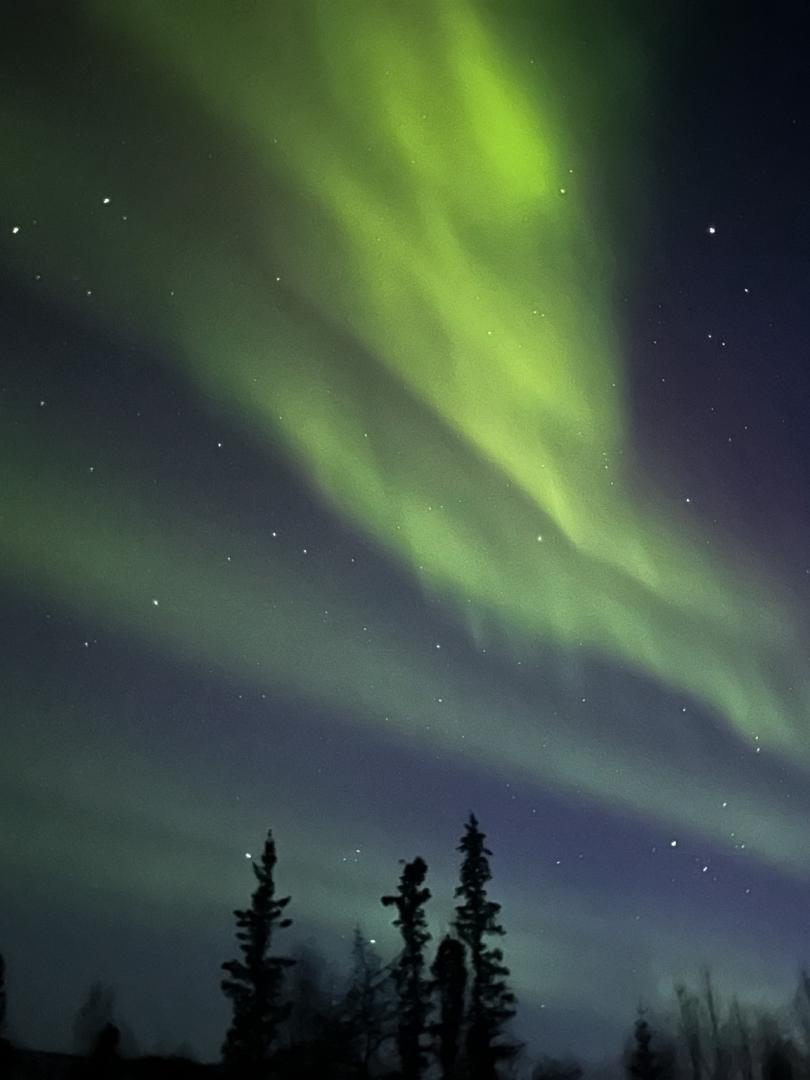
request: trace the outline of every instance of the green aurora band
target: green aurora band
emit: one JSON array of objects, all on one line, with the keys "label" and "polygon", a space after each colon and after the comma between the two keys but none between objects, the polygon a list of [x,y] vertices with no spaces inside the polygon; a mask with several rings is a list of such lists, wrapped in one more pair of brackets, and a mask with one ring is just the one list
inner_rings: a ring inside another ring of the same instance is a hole
[{"label": "green aurora band", "polygon": [[[132,92],[144,108],[128,140],[116,139],[118,116],[100,117],[97,146],[76,146],[60,104],[30,98],[29,113],[0,106],[9,142],[41,175],[60,175],[60,190],[43,209],[44,182],[22,172],[2,177],[6,199],[23,221],[40,220],[15,238],[20,275],[42,274],[64,301],[66,281],[81,279],[75,305],[86,310],[84,281],[93,281],[94,315],[125,333],[153,335],[214,413],[282,442],[307,481],[434,595],[451,604],[474,641],[504,655],[530,657],[541,642],[610,659],[712,708],[747,745],[756,733],[767,750],[807,762],[802,727],[810,686],[787,675],[801,669],[803,636],[772,585],[736,558],[712,558],[697,527],[653,504],[629,464],[614,257],[600,202],[602,177],[622,172],[626,141],[604,147],[644,90],[637,49],[617,26],[591,86],[550,5],[546,56],[499,34],[469,2],[244,5],[224,20],[220,2],[144,2],[87,9],[101,49],[138,50],[144,73]],[[266,539],[220,526],[146,490],[126,506],[77,482],[93,441],[54,451],[27,444],[24,430],[7,456],[6,527],[0,539],[4,572],[186,657],[344,709],[396,738],[408,738],[706,835],[726,838],[717,791],[736,797],[738,831],[761,858],[799,871],[808,869],[802,822],[760,785],[741,784],[732,761],[690,779],[688,754],[670,748],[653,763],[648,746],[598,731],[583,741],[573,724],[555,733],[552,751],[541,750],[536,708],[488,689],[485,678],[439,674],[378,601],[373,645],[356,642],[357,600],[342,577],[308,571]],[[193,110],[210,143],[212,127],[239,170],[200,161],[166,113],[168,100]],[[170,177],[133,154],[155,116],[179,139]],[[587,114],[609,84],[599,108],[611,121],[599,139]],[[127,224],[101,210],[106,193],[127,209]],[[248,553],[237,568],[223,566],[222,553],[237,544]],[[71,211],[89,197],[100,207],[89,223]],[[204,191],[193,181],[201,168],[214,176]]]},{"label": "green aurora band", "polygon": [[[397,415],[403,401],[358,400],[356,373],[316,344],[274,329],[262,316],[263,295],[237,297],[241,326],[227,319],[224,341],[211,331],[210,298],[176,329],[197,378],[282,434],[306,469],[337,507],[397,554],[430,588],[455,599],[466,618],[496,620],[503,634],[601,650],[713,705],[749,738],[765,722],[772,743],[796,733],[767,678],[785,645],[785,622],[753,588],[710,562],[676,522],[635,509],[622,477],[621,374],[610,317],[611,261],[599,248],[576,177],[579,167],[549,100],[533,103],[524,73],[499,50],[471,7],[455,1],[444,5],[349,5],[355,17],[335,5],[278,6],[276,22],[261,8],[251,17],[222,21],[217,5],[139,6],[134,28],[187,75],[194,92],[222,123],[238,129],[262,167],[281,175],[312,209],[290,216],[301,229],[283,248],[294,286],[365,347],[438,422],[439,434]],[[466,485],[471,459],[485,464]],[[224,363],[238,341],[237,363]]]}]

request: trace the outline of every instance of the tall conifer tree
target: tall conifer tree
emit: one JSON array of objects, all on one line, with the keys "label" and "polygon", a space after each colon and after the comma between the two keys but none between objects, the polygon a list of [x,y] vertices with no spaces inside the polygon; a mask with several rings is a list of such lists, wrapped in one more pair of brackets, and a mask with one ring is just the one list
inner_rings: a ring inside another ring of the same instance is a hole
[{"label": "tall conifer tree", "polygon": [[385,1039],[395,1012],[391,997],[390,977],[372,943],[367,939],[360,926],[356,926],[354,932],[350,980],[345,1002],[346,1008],[346,1020],[351,1031],[357,1065],[362,1077],[367,1077],[371,1074],[373,1062]]},{"label": "tall conifer tree", "polygon": [[253,862],[252,866],[258,885],[252,896],[250,909],[234,911],[238,930],[236,935],[243,958],[227,961],[221,965],[228,976],[221,981],[221,988],[232,1003],[232,1021],[222,1048],[224,1062],[245,1067],[255,1066],[267,1060],[278,1034],[279,1026],[289,1014],[290,1006],[281,1002],[285,968],[295,963],[292,959],[270,954],[274,931],[291,926],[291,920],[283,915],[290,898],[275,899],[274,870],[277,860],[272,832],[268,831],[260,863]]},{"label": "tall conifer tree", "polygon": [[634,1042],[626,1061],[626,1069],[631,1080],[663,1080],[672,1072],[672,1059],[667,1047],[653,1048],[654,1034],[646,1017],[644,1009],[639,1007],[634,1029]]},{"label": "tall conifer tree", "polygon": [[504,980],[510,971],[503,963],[502,949],[488,946],[487,939],[492,936],[503,936],[505,932],[497,920],[501,905],[488,899],[487,884],[492,878],[488,859],[493,853],[484,845],[485,835],[481,832],[476,817],[471,813],[458,849],[463,855],[459,884],[454,895],[462,901],[456,908],[455,931],[468,950],[472,977],[467,1016],[467,1048],[471,1073],[476,1080],[493,1080],[498,1060],[512,1057],[518,1048],[498,1042],[504,1026],[515,1014],[515,998]]},{"label": "tall conifer tree", "polygon": [[439,1016],[431,1030],[438,1040],[438,1054],[443,1080],[451,1080],[455,1072],[460,1047],[465,1005],[465,992],[467,977],[464,945],[458,940],[447,933],[440,943],[431,971],[438,1000]]},{"label": "tall conifer tree", "polygon": [[0,953],[0,1040],[4,1034],[7,1011],[7,1000],[5,980],[6,965],[4,956]]},{"label": "tall conifer tree", "polygon": [[11,1044],[6,1036],[7,1003],[6,982],[6,967],[4,955],[0,954],[0,1077],[10,1076],[13,1053]]},{"label": "tall conifer tree", "polygon": [[428,932],[424,906],[432,894],[424,885],[427,869],[426,861],[418,857],[403,867],[397,895],[382,896],[384,906],[394,906],[398,913],[393,925],[399,928],[403,939],[403,948],[393,970],[393,977],[399,1001],[399,1017],[397,1040],[404,1080],[418,1080],[427,1063],[422,1040],[431,1006],[430,997],[430,984],[424,975],[425,962],[424,949],[431,936]]}]

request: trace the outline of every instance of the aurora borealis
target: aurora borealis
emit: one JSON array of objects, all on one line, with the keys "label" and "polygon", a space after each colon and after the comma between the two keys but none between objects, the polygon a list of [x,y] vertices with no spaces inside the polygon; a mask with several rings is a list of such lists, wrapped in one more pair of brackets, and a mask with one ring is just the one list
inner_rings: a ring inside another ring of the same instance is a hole
[{"label": "aurora borealis", "polygon": [[[712,961],[722,984],[779,1001],[807,956],[808,682],[806,459],[802,226],[794,210],[807,175],[795,81],[807,29],[745,13],[734,27],[696,5],[519,3],[143,1],[7,12],[2,55],[14,91],[0,103],[4,152],[0,229],[3,271],[2,496],[3,681],[9,730],[0,762],[4,876],[0,947],[18,969],[19,1030],[42,1045],[66,1039],[72,1006],[95,976],[118,983],[123,1011],[144,1042],[187,1038],[209,1055],[218,1043],[217,965],[228,947],[229,913],[248,887],[244,857],[272,824],[295,925],[339,964],[357,918],[385,952],[395,938],[377,898],[394,884],[399,857],[427,858],[437,927],[449,914],[460,824],[473,806],[489,834],[524,1036],[535,1046],[597,1054],[615,1048],[640,996],[665,998],[673,976]],[[150,968],[169,954],[197,994],[175,1009],[179,972],[156,988]],[[756,54],[761,82],[750,86],[746,64]]]}]

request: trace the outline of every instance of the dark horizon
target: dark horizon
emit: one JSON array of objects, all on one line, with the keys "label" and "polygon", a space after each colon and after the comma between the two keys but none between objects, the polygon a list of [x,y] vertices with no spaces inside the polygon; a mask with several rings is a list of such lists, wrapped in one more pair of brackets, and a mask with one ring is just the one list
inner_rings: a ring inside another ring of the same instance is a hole
[{"label": "dark horizon", "polygon": [[[638,1001],[615,1050],[594,1061],[574,1051],[540,1052],[520,1037],[520,1003],[511,991],[511,970],[499,962],[505,941],[501,905],[494,900],[491,850],[474,814],[469,815],[457,851],[461,852],[452,920],[439,932],[417,912],[431,908],[430,869],[421,857],[399,860],[400,882],[395,894],[379,897],[399,931],[397,951],[385,959],[358,923],[352,933],[349,964],[342,970],[329,962],[313,940],[294,941],[291,896],[281,897],[277,877],[277,845],[271,829],[251,858],[252,893],[232,915],[232,928],[240,931],[230,948],[237,958],[216,965],[227,1006],[218,1052],[203,1056],[180,1033],[144,1047],[122,1012],[116,986],[97,980],[89,987],[71,1021],[71,1046],[28,1046],[8,1022],[10,996],[13,1004],[15,977],[25,979],[26,971],[10,972],[0,952],[0,1073],[23,1078],[47,1067],[55,1076],[122,1077],[137,1075],[191,1076],[194,1067],[216,1065],[228,1076],[252,1075],[238,1042],[229,1050],[240,1006],[231,988],[254,983],[238,957],[247,958],[256,916],[269,933],[261,950],[271,965],[278,965],[279,981],[272,993],[277,1015],[266,1037],[268,1076],[297,1077],[442,1076],[443,1080],[481,1080],[496,1074],[478,1070],[465,1042],[472,1014],[447,1013],[446,994],[454,978],[440,956],[448,942],[455,945],[466,974],[456,1003],[469,1006],[475,969],[469,945],[479,939],[498,965],[482,978],[496,990],[490,1001],[498,1016],[487,1039],[496,1049],[497,1075],[546,1080],[688,1080],[794,1080],[810,1072],[810,975],[803,964],[793,995],[778,1008],[762,1007],[742,993],[724,996],[709,966],[703,964],[695,981],[674,980],[668,1000]],[[399,983],[397,970],[410,971],[408,909],[423,928],[412,942],[421,956],[424,1010],[413,1029],[422,1054],[420,1066],[401,1057],[400,1038],[410,983]],[[445,1060],[447,1022],[454,1014],[460,1025],[451,1042],[454,1066]]]}]

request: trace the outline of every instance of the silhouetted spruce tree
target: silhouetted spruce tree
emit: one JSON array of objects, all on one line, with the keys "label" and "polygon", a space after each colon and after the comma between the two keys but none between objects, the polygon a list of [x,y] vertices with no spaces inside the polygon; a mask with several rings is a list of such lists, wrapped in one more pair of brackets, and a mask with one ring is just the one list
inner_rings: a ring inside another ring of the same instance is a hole
[{"label": "silhouetted spruce tree", "polygon": [[810,975],[806,969],[802,969],[800,973],[799,982],[793,1001],[793,1005],[803,1038],[805,1052],[810,1054]]},{"label": "silhouetted spruce tree", "polygon": [[661,1080],[672,1072],[672,1057],[668,1049],[664,1047],[656,1048],[652,1046],[654,1035],[644,1011],[640,1006],[634,1028],[633,1044],[626,1060],[626,1068],[629,1076],[637,1080]]},{"label": "silhouetted spruce tree", "polygon": [[399,1003],[397,1041],[403,1077],[407,1080],[417,1080],[427,1063],[422,1042],[431,1006],[430,997],[430,983],[423,975],[425,966],[424,947],[430,939],[424,909],[431,894],[424,884],[428,866],[420,856],[403,867],[397,895],[382,896],[381,901],[386,906],[394,906],[398,913],[393,925],[399,928],[403,939],[403,948],[393,968],[393,977]]},{"label": "silhouetted spruce tree", "polygon": [[120,1051],[121,1031],[113,1022],[107,1022],[97,1036],[90,1058],[89,1068],[87,1074],[89,1080],[113,1080],[119,1073],[121,1064]]},{"label": "silhouetted spruce tree", "polygon": [[298,1047],[313,1043],[319,1040],[325,1028],[329,1026],[330,1014],[333,1010],[332,996],[328,983],[326,963],[313,944],[299,944],[293,952],[294,969],[288,982],[287,995],[290,1002],[289,1016],[278,1035],[291,1047]]},{"label": "silhouetted spruce tree", "polygon": [[274,1051],[272,1060],[273,1074],[292,1080],[299,1078],[326,1080],[343,1067],[351,1067],[353,1062],[352,1047],[352,1031],[345,1021],[343,1008],[328,965],[312,945],[299,945],[294,952],[295,967],[285,992],[291,1004],[290,1016],[280,1029],[280,1043],[286,1043]]},{"label": "silhouetted spruce tree", "polygon": [[395,1013],[390,993],[390,975],[383,967],[380,958],[370,941],[365,936],[360,926],[356,926],[353,938],[351,972],[345,1000],[344,1016],[351,1033],[354,1060],[362,1078],[368,1077],[380,1048],[388,1036]]},{"label": "silhouetted spruce tree", "polygon": [[431,971],[434,978],[434,986],[438,1000],[439,1020],[430,1027],[438,1042],[438,1054],[443,1080],[450,1080],[454,1075],[459,1052],[465,1007],[465,992],[467,977],[464,946],[462,942],[448,934],[440,942]]},{"label": "silhouetted spruce tree", "polygon": [[712,1080],[728,1080],[729,1066],[729,1056],[721,1030],[720,1020],[717,1002],[709,968],[705,967],[702,972],[704,995],[709,1024],[713,1052],[712,1071]]},{"label": "silhouetted spruce tree", "polygon": [[5,957],[0,953],[0,1040],[4,1036],[7,1013],[7,999],[5,979],[6,969]]},{"label": "silhouetted spruce tree", "polygon": [[702,1080],[703,1072],[703,1047],[700,1002],[696,995],[689,990],[684,984],[680,984],[675,987],[680,1014],[680,1034],[686,1046],[690,1063],[692,1080]]},{"label": "silhouetted spruce tree", "polygon": [[238,929],[236,935],[243,958],[224,962],[221,966],[229,977],[222,980],[221,988],[232,1003],[232,1021],[222,1048],[223,1061],[248,1068],[267,1060],[281,1024],[289,1014],[290,1005],[281,1002],[284,974],[284,969],[295,963],[291,958],[271,955],[273,931],[291,926],[291,919],[282,916],[290,898],[275,899],[274,869],[277,859],[272,832],[268,830],[261,861],[252,865],[258,885],[252,896],[250,909],[234,911]]},{"label": "silhouetted spruce tree", "polygon": [[92,1055],[102,1031],[107,1027],[114,1024],[115,1010],[115,989],[101,982],[95,982],[90,987],[86,997],[79,1009],[73,1022],[73,1035],[74,1049],[77,1054],[88,1057]]},{"label": "silhouetted spruce tree", "polygon": [[732,1000],[730,1013],[734,1043],[734,1049],[737,1062],[737,1068],[742,1080],[754,1080],[754,1063],[749,1026],[736,995]]},{"label": "silhouetted spruce tree", "polygon": [[6,1035],[7,1004],[6,981],[6,967],[4,955],[0,954],[0,1077],[4,1077],[10,1073],[12,1056],[12,1046]]},{"label": "silhouetted spruce tree", "polygon": [[791,1059],[791,1046],[783,1040],[779,1039],[769,1046],[765,1047],[762,1063],[762,1074],[763,1080],[793,1080],[793,1065]]},{"label": "silhouetted spruce tree", "polygon": [[454,895],[463,901],[456,909],[455,931],[468,950],[472,975],[467,1016],[466,1046],[471,1074],[477,1080],[492,1080],[496,1075],[496,1062],[515,1056],[518,1047],[498,1043],[505,1023],[515,1015],[515,997],[504,982],[510,971],[503,963],[503,954],[500,949],[487,947],[486,938],[493,935],[502,937],[505,932],[497,920],[500,905],[488,899],[486,887],[491,878],[488,858],[492,853],[484,846],[485,835],[480,831],[476,817],[471,813],[458,849],[463,855],[459,884]]}]

